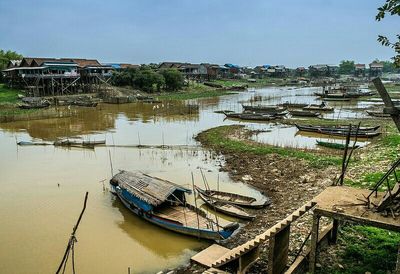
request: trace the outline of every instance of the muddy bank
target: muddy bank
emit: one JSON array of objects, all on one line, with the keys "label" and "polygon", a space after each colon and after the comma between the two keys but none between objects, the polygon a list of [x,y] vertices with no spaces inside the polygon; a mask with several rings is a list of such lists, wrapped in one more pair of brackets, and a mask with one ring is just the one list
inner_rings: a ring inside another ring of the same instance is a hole
[{"label": "muddy bank", "polygon": [[[212,149],[225,156],[225,165],[221,166],[221,170],[228,172],[233,180],[247,183],[262,192],[272,200],[272,205],[263,209],[254,211],[258,218],[244,226],[240,232],[232,237],[221,245],[232,248],[249,240],[267,229],[291,213],[318,194],[335,180],[338,168],[334,166],[319,168],[312,167],[306,160],[282,156],[274,153],[262,155],[251,151],[245,152],[235,152],[227,145],[216,143],[212,136],[214,128],[199,134],[196,138],[204,147]],[[305,237],[311,223],[308,215],[293,226],[289,253],[292,258]],[[224,138],[232,140],[241,140],[247,142],[253,142],[246,137],[250,136],[243,127],[236,127],[228,127],[224,134]],[[267,244],[262,248],[261,259],[251,269],[250,273],[265,273],[267,265]],[[200,270],[199,266],[192,265],[179,270],[178,273],[190,273]]]}]

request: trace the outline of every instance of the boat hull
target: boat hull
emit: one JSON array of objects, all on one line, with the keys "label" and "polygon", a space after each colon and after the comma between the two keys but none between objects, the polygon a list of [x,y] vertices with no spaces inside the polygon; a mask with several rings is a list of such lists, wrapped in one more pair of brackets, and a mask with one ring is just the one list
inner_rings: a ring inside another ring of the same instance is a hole
[{"label": "boat hull", "polygon": [[217,231],[198,229],[190,227],[186,227],[181,225],[176,222],[154,215],[150,213],[143,213],[141,209],[133,203],[127,199],[123,197],[121,190],[116,189],[115,193],[117,196],[127,209],[128,209],[133,213],[143,219],[151,223],[166,229],[182,234],[199,238],[210,240],[220,240],[225,239],[232,235],[232,234],[237,227],[231,230],[223,230]]}]

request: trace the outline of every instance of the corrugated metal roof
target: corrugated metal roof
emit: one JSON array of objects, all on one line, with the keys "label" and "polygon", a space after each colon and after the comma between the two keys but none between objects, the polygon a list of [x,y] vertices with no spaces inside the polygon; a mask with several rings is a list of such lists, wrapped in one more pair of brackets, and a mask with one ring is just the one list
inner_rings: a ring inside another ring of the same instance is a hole
[{"label": "corrugated metal roof", "polygon": [[157,206],[164,202],[174,191],[178,190],[187,192],[191,191],[173,183],[169,181],[147,175],[139,172],[121,171],[112,178],[110,182],[116,183],[122,188],[123,188],[136,197],[153,206]]}]

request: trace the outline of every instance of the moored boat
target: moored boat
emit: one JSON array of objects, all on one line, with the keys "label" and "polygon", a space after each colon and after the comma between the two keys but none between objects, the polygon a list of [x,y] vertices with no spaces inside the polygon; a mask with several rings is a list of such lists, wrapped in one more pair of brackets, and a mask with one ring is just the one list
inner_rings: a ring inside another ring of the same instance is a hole
[{"label": "moored boat", "polygon": [[[343,150],[345,149],[345,145],[343,144],[331,142],[326,142],[317,140],[317,145],[333,149]],[[354,148],[359,148],[359,145],[355,145]],[[351,145],[349,145],[350,150],[352,147],[353,149],[353,146]]]},{"label": "moored boat", "polygon": [[366,112],[371,116],[378,117],[382,117],[384,118],[391,117],[390,114],[383,113],[382,111],[375,111],[367,110]]},{"label": "moored boat", "polygon": [[302,103],[298,103],[284,102],[286,103],[278,104],[278,106],[279,106],[287,108],[302,108],[308,106],[308,104]]},{"label": "moored boat", "polygon": [[[344,137],[348,135],[349,130],[348,126],[347,128],[343,127],[313,126],[309,126],[299,125],[295,124],[295,125],[300,131],[313,132],[326,135],[337,136],[342,136]],[[351,131],[350,132],[350,136],[353,137],[358,136],[356,137],[363,138],[371,138],[380,135],[380,132],[375,131],[380,127],[378,125],[377,127],[359,128],[357,132],[357,127],[353,127]]]},{"label": "moored boat", "polygon": [[[308,125],[301,125],[295,124],[295,125],[298,129],[302,131],[317,132],[320,130],[337,131],[348,131],[350,126],[346,125],[324,126]],[[373,127],[360,127],[358,130],[360,132],[374,132],[380,128],[380,126],[375,126]],[[352,131],[357,131],[357,126],[352,126]]]},{"label": "moored boat", "polygon": [[83,101],[76,101],[72,104],[74,105],[84,107],[95,107],[99,104],[97,102]]},{"label": "moored boat", "polygon": [[166,229],[179,233],[200,238],[214,240],[227,239],[238,228],[238,224],[233,222],[229,222],[223,225],[207,217],[205,213],[197,208],[186,203],[185,193],[190,193],[190,190],[166,180],[154,177],[138,172],[121,171],[110,180],[110,183],[117,196],[121,201],[130,211],[149,222]]},{"label": "moored boat", "polygon": [[221,202],[227,204],[235,205],[244,207],[255,208],[262,208],[269,205],[270,204],[270,200],[266,197],[265,196],[262,200],[258,200],[253,197],[241,195],[233,193],[226,192],[213,190],[204,190],[198,187],[196,187],[196,189],[200,195],[200,193],[205,197],[211,200]]},{"label": "moored boat", "polygon": [[254,113],[223,113],[227,116],[225,117],[231,118],[245,120],[266,121],[268,121],[277,119],[279,117],[270,114]]},{"label": "moored boat", "polygon": [[280,112],[286,110],[286,107],[282,107],[273,105],[242,105],[242,106],[245,111],[262,112],[272,112],[270,111],[276,112]]},{"label": "moored boat", "polygon": [[332,111],[335,109],[332,107],[327,106],[324,104],[317,105],[315,104],[311,104],[303,108],[303,110],[309,110],[326,111]]},{"label": "moored boat", "polygon": [[212,209],[219,212],[223,213],[226,215],[232,216],[238,218],[251,220],[255,218],[255,215],[252,215],[248,213],[242,208],[236,205],[230,204],[226,204],[225,202],[217,201],[213,200],[208,197],[206,197],[203,193],[198,191],[198,193],[200,197],[205,203],[208,206]]},{"label": "moored boat", "polygon": [[291,110],[290,113],[292,116],[309,117],[317,117],[321,115],[319,112],[299,110]]}]

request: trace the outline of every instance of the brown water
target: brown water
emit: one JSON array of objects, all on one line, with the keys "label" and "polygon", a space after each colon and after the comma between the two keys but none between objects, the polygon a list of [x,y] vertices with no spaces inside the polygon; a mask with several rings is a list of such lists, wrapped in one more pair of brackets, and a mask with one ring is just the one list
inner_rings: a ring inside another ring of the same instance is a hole
[{"label": "brown water", "polygon": [[[153,273],[163,269],[175,267],[189,261],[190,256],[209,243],[170,232],[152,225],[131,214],[108,190],[108,181],[111,176],[109,157],[110,152],[115,173],[119,169],[138,170],[167,179],[189,187],[191,183],[191,171],[195,176],[195,183],[203,186],[199,169],[204,169],[209,182],[214,188],[219,176],[221,189],[260,197],[260,193],[243,184],[231,182],[227,174],[218,171],[224,160],[200,148],[192,137],[200,131],[223,124],[235,124],[239,122],[224,119],[224,115],[214,113],[215,110],[226,109],[241,111],[240,101],[248,102],[255,96],[274,97],[265,104],[273,103],[277,100],[303,102],[316,100],[311,94],[316,89],[262,89],[255,92],[246,92],[216,98],[193,100],[189,103],[199,103],[200,109],[196,111],[187,107],[185,102],[176,102],[154,105],[137,103],[122,105],[112,105],[102,104],[95,109],[87,108],[59,109],[64,112],[73,112],[75,116],[66,118],[17,122],[0,124],[0,181],[1,185],[0,200],[0,217],[2,224],[0,231],[0,273],[50,273],[56,270],[63,254],[70,234],[82,207],[84,192],[89,191],[88,206],[77,234],[78,241],[75,251],[77,271],[81,273],[127,273],[127,268],[131,267],[132,273]],[[86,140],[97,140],[104,139],[111,145],[164,144],[190,146],[167,150],[112,147],[101,147],[91,150],[74,148],[68,149],[49,146],[38,146],[18,147],[15,141],[53,141],[59,138],[82,138]],[[245,123],[252,128],[269,128],[274,135],[286,140],[294,140],[295,130],[277,125],[268,125],[260,123]],[[301,141],[299,146],[313,141],[306,139]],[[266,138],[266,143],[274,143],[273,138]],[[193,197],[187,199],[193,203]]]}]

